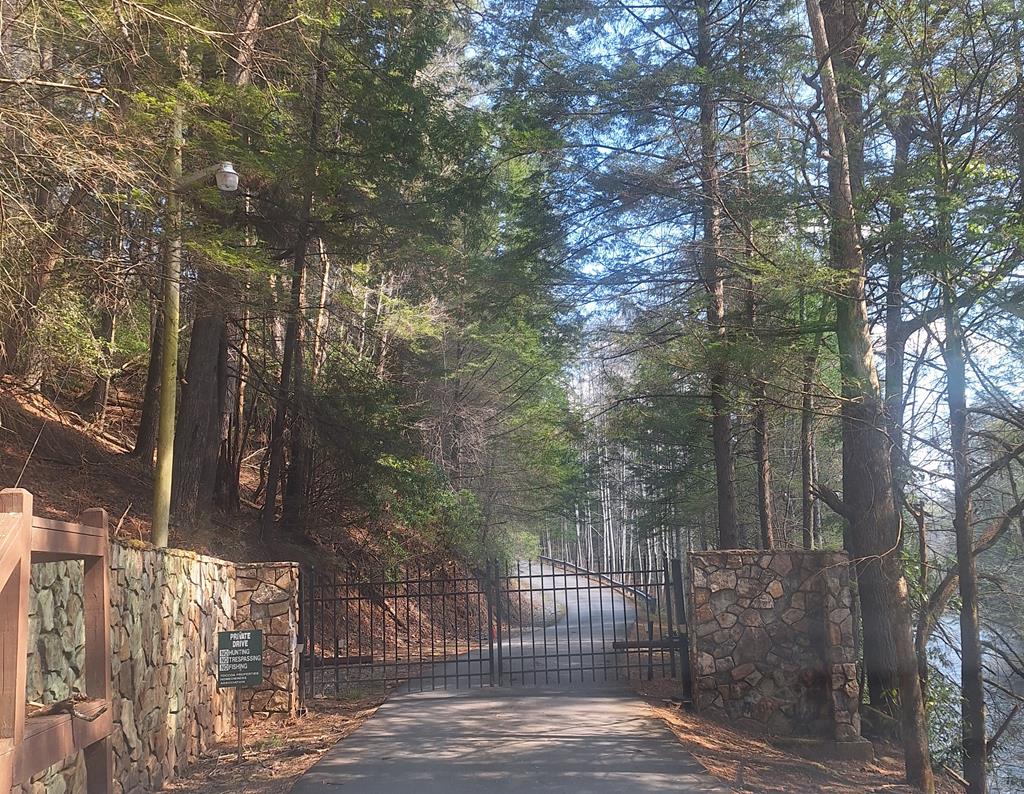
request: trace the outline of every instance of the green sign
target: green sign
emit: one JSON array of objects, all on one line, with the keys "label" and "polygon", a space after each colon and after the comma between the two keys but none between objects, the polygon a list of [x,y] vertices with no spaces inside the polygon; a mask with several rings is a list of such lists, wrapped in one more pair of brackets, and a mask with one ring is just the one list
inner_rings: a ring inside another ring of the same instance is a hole
[{"label": "green sign", "polygon": [[249,688],[259,686],[263,680],[263,635],[261,630],[246,630],[244,631],[223,631],[218,633],[218,659],[217,682],[220,688]]}]

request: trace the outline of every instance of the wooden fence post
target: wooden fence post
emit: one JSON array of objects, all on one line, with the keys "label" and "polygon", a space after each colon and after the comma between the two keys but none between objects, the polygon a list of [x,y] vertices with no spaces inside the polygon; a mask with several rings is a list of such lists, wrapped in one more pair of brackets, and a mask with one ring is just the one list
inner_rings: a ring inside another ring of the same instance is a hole
[{"label": "wooden fence post", "polygon": [[[101,557],[89,557],[84,562],[83,588],[85,635],[85,692],[89,698],[101,698],[111,703],[109,562],[105,554]],[[111,739],[109,735],[85,748],[84,754],[87,776],[87,794],[109,794],[112,789],[113,764]],[[105,509],[93,508],[82,513],[81,524],[101,529],[104,546],[108,540],[108,515]]]},{"label": "wooden fence post", "polygon": [[16,753],[21,744],[25,729],[29,591],[31,569],[30,542],[33,507],[33,495],[24,489],[4,489],[0,494],[0,792],[9,792],[12,786]]}]

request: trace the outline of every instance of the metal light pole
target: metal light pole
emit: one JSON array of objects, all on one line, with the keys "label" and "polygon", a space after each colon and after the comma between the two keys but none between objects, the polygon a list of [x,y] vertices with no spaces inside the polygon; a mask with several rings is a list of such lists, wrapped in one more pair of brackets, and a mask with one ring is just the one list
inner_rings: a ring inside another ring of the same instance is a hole
[{"label": "metal light pole", "polygon": [[182,105],[176,102],[172,119],[171,154],[168,172],[170,187],[166,201],[167,244],[161,277],[163,306],[162,353],[156,463],[154,481],[151,541],[155,547],[168,546],[174,443],[180,310],[180,280],[182,245],[182,215],[180,193],[214,176],[219,190],[230,192],[237,190],[239,177],[230,162],[223,162],[183,179],[183,128]]},{"label": "metal light pole", "polygon": [[171,184],[166,201],[167,240],[162,273],[162,306],[163,312],[162,349],[157,444],[157,456],[154,483],[151,541],[155,546],[166,547],[168,543],[176,400],[178,344],[180,315],[180,297],[181,229],[182,221],[181,204],[176,188],[182,177],[183,121],[182,105],[179,100],[174,106],[171,137],[171,154],[168,174]]}]

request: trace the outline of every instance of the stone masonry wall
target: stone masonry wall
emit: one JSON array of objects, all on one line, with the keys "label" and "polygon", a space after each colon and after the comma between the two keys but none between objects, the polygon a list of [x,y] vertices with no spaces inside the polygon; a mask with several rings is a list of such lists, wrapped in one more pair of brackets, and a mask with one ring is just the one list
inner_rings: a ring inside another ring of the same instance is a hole
[{"label": "stone masonry wall", "polygon": [[[234,726],[234,693],[216,689],[217,631],[260,627],[269,641],[267,676],[272,695],[257,703],[259,692],[250,695],[250,712],[265,714],[278,709],[292,715],[297,708],[297,655],[294,650],[297,627],[298,583],[297,565],[270,563],[241,565],[184,551],[112,542],[109,550],[111,606],[111,658],[114,730],[113,739],[116,794],[152,793],[177,775],[217,739],[230,733]],[[31,702],[53,703],[83,689],[84,625],[82,611],[82,564],[72,562],[33,565],[30,598],[30,633],[27,698]],[[78,794],[85,791],[84,768],[79,758],[40,774],[21,788],[25,794]],[[273,586],[274,594],[263,609],[249,607],[263,583],[267,585],[257,604]],[[241,597],[236,605],[236,590],[241,587]]]},{"label": "stone masonry wall", "polygon": [[234,594],[234,566],[224,561],[175,550],[139,549],[110,544],[112,620],[111,634],[115,732],[114,739],[115,794],[155,791],[181,771],[234,725],[231,694],[217,690],[215,678],[218,631],[233,629],[235,613]]},{"label": "stone masonry wall", "polygon": [[[30,635],[34,638],[29,647],[28,674],[27,682],[29,702],[55,702],[68,697],[74,691],[80,691],[84,685],[84,650],[85,636],[83,614],[82,586],[83,568],[81,560],[35,565],[32,572],[29,625]],[[62,632],[57,630],[64,621],[72,630]]]},{"label": "stone masonry wall", "polygon": [[[30,586],[29,615],[29,651],[27,667],[27,701],[31,703],[50,703],[62,700],[84,689],[84,650],[85,634],[82,593],[83,565],[81,560],[33,565]],[[56,768],[43,772],[21,788],[27,794],[60,794],[85,790],[85,768],[79,755]]]},{"label": "stone masonry wall", "polygon": [[851,592],[847,557],[844,553],[797,551],[741,551],[691,552],[689,560],[691,651],[693,658],[695,704],[698,710],[719,714],[737,722],[772,734],[849,741],[860,737],[859,696],[855,665]]},{"label": "stone masonry wall", "polygon": [[246,692],[249,713],[265,717],[288,718],[298,714],[298,647],[299,566],[294,563],[263,563],[252,565],[237,565],[236,570],[236,629],[262,628],[264,633],[264,685],[254,690]]}]

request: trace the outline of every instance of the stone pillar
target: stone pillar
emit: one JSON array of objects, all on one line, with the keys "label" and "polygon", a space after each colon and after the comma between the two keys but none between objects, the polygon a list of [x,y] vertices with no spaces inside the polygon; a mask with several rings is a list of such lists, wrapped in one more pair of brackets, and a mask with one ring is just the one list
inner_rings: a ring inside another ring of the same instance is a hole
[{"label": "stone pillar", "polygon": [[690,641],[694,674],[694,700],[697,709],[717,713],[739,724],[775,735],[851,742],[858,740],[860,729],[848,558],[844,553],[780,549],[695,552],[689,555]]},{"label": "stone pillar", "polygon": [[262,629],[264,637],[264,685],[254,690],[243,690],[243,696],[248,698],[248,712],[253,715],[284,719],[297,716],[299,703],[298,682],[298,651],[297,647],[299,607],[299,564],[286,562],[240,564],[236,566],[236,629]]},{"label": "stone pillar", "polygon": [[835,741],[852,741],[860,737],[859,688],[854,647],[854,630],[852,608],[852,593],[850,585],[849,561],[845,554],[837,553],[825,556],[822,562],[825,577],[824,586],[822,617],[825,623],[824,634],[826,660],[830,665],[831,701],[835,726]]}]

